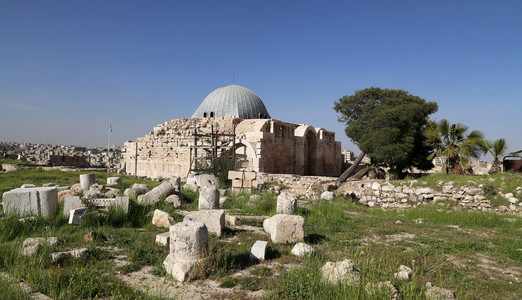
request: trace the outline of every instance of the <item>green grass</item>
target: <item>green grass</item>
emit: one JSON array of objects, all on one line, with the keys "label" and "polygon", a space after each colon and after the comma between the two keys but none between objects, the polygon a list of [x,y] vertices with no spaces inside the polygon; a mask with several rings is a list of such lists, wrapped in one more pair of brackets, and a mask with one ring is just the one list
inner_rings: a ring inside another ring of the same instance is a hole
[{"label": "green grass", "polygon": [[24,161],[16,159],[0,158],[0,164],[14,164],[31,165],[36,165],[33,163],[28,161]]}]

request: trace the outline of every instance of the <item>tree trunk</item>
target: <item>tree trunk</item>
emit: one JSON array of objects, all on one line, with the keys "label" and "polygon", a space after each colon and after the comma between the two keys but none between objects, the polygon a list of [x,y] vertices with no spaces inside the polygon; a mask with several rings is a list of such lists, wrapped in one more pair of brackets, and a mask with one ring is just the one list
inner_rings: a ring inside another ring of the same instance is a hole
[{"label": "tree trunk", "polygon": [[338,187],[353,173],[358,166],[362,160],[364,158],[365,154],[364,152],[361,152],[356,159],[352,165],[339,177],[335,184]]},{"label": "tree trunk", "polygon": [[366,167],[362,169],[353,176],[350,178],[356,179],[360,179],[364,176],[370,171],[371,167]]}]

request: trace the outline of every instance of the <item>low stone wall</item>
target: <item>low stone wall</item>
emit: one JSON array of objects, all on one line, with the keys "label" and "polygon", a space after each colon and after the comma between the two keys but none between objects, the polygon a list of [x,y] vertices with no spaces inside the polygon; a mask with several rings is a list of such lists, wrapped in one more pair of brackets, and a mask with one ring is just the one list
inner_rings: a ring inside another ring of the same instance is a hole
[{"label": "low stone wall", "polygon": [[441,186],[442,190],[438,191],[428,187],[416,187],[405,185],[395,186],[387,182],[351,183],[356,187],[353,191],[345,192],[345,196],[353,196],[362,204],[372,207],[393,208],[404,208],[415,207],[423,204],[432,203],[437,201],[450,200],[456,201],[459,207],[472,209],[481,211],[522,212],[522,202],[510,195],[506,194],[505,198],[510,201],[510,206],[500,206],[497,208],[493,208],[490,201],[484,195],[482,188],[463,186],[456,187],[447,184]]},{"label": "low stone wall", "polygon": [[322,186],[335,183],[338,177],[314,176],[303,176],[291,174],[275,174],[258,172],[256,178],[252,184],[255,188],[259,184],[272,185],[272,189],[276,188],[276,192],[282,189],[293,193],[297,195],[301,195],[308,199],[318,199],[322,192]]}]

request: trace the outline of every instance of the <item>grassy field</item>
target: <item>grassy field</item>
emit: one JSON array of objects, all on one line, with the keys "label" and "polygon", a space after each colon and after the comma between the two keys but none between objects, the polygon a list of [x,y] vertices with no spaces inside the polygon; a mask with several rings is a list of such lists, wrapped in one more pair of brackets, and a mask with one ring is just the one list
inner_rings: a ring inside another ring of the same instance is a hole
[{"label": "grassy field", "polygon": [[[217,281],[220,287],[211,291],[205,298],[243,298],[253,291],[263,290],[265,298],[288,299],[304,298],[323,299],[384,299],[390,296],[383,291],[371,297],[364,292],[366,284],[389,280],[397,288],[401,299],[424,299],[425,283],[431,282],[436,286],[455,290],[459,299],[522,299],[522,218],[514,215],[457,210],[452,201],[403,210],[385,210],[360,206],[348,199],[337,197],[333,200],[301,201],[297,213],[305,218],[305,241],[314,247],[314,254],[307,258],[299,258],[290,254],[293,244],[270,244],[266,262],[252,263],[248,258],[251,247],[256,240],[267,240],[267,235],[229,227],[221,238],[211,236],[209,240],[209,257],[205,263],[195,269],[187,286],[198,286],[207,281]],[[19,223],[18,218],[9,216],[0,219],[0,272],[6,272],[22,279],[36,290],[56,299],[88,299],[92,298],[129,299],[147,299],[168,298],[173,295],[152,293],[125,283],[119,278],[120,274],[129,274],[147,266],[154,278],[172,280],[165,272],[162,263],[168,253],[168,248],[154,244],[155,235],[166,230],[151,225],[152,211],[157,208],[167,211],[179,222],[183,218],[170,204],[162,201],[152,206],[141,206],[132,199],[129,214],[113,210],[107,214],[90,218],[80,226],[68,225],[61,212],[51,221],[39,219]],[[0,174],[1,193],[25,183],[41,184],[51,182],[71,186],[78,181],[78,172],[30,170],[19,170]],[[351,258],[361,275],[361,283],[355,286],[331,285],[321,280],[320,269],[328,261],[338,261]],[[259,201],[249,202],[250,193],[234,194],[224,208],[235,214],[264,215],[275,215],[276,196],[263,192]],[[418,179],[418,184],[424,185],[437,184],[441,180],[470,185],[470,179],[478,184],[484,180],[501,188],[521,185],[520,175],[509,175],[503,180],[495,175],[494,181],[479,176],[450,178],[437,175]],[[42,247],[35,257],[23,258],[17,253],[26,237],[46,237],[57,236],[64,242],[56,247]],[[54,264],[49,261],[49,252],[69,250],[77,247],[87,247],[91,250],[86,258]],[[0,277],[0,299],[26,299],[26,294]],[[197,206],[198,192],[186,191],[184,195],[185,202],[180,209],[193,211]],[[401,264],[411,267],[414,272],[410,281],[398,281],[393,275]],[[151,188],[159,182],[121,175],[124,187],[136,182],[147,183]],[[82,237],[93,229],[105,238],[94,242],[85,242]],[[96,173],[97,182],[103,184],[110,174]],[[118,259],[127,261],[122,265],[117,263]]]}]

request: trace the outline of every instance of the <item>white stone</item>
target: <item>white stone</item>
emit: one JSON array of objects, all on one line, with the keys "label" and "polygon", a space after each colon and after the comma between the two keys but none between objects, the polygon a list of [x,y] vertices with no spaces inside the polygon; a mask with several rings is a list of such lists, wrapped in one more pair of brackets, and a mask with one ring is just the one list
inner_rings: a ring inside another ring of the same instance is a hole
[{"label": "white stone", "polygon": [[33,184],[24,184],[19,188],[33,188],[37,186]]},{"label": "white stone", "polygon": [[379,184],[381,183],[375,182],[374,182],[371,187],[373,191],[374,190],[375,191],[380,190],[381,185]]},{"label": "white stone", "polygon": [[63,260],[73,258],[78,258],[82,257],[88,253],[88,249],[86,248],[80,248],[72,250],[68,251],[62,252],[51,253],[51,261],[54,262],[62,261]]},{"label": "white stone", "polygon": [[95,174],[81,174],[80,176],[79,174],[80,184],[82,190],[86,191],[90,189],[91,185],[95,184]]},{"label": "white stone", "polygon": [[108,177],[107,180],[107,185],[114,186],[112,185],[116,186],[120,186],[121,184],[121,178],[119,177]]},{"label": "white stone", "polygon": [[110,198],[115,198],[121,195],[122,194],[121,190],[114,188],[108,188],[108,190],[105,194],[105,197]]},{"label": "white stone", "polygon": [[348,285],[352,285],[360,283],[360,275],[358,271],[354,267],[354,263],[351,259],[347,259],[340,262],[332,263],[334,262],[328,262],[323,266],[321,270],[323,279],[328,281],[334,284],[338,284],[340,283]]},{"label": "white stone", "polygon": [[399,267],[399,271],[398,273],[394,273],[394,277],[397,279],[402,280],[409,280],[412,273],[412,269],[404,265],[402,265]]},{"label": "white stone", "polygon": [[211,174],[202,174],[196,176],[196,185],[201,188],[204,187],[210,187],[219,188],[219,182],[215,176]]},{"label": "white stone", "polygon": [[266,251],[268,243],[269,242],[263,241],[256,241],[252,247],[251,249],[250,258],[253,260],[265,260]]},{"label": "white stone", "polygon": [[157,233],[155,242],[162,246],[167,246],[169,245],[170,237],[170,232],[166,232],[164,233],[158,234]]},{"label": "white stone", "polygon": [[57,212],[58,206],[58,190],[54,187],[38,187],[36,188],[18,188],[4,193],[2,197],[4,212],[8,214],[16,214],[22,217],[29,216],[36,216],[40,215],[45,218],[50,218]]},{"label": "white stone", "polygon": [[149,192],[149,190],[146,184],[139,184],[135,183],[129,188],[124,191],[124,196],[136,196],[143,195]]},{"label": "white stone", "polygon": [[512,204],[516,204],[518,201],[518,199],[514,197],[512,197],[507,200]]},{"label": "white stone", "polygon": [[181,207],[182,203],[179,196],[175,194],[169,196],[164,200],[168,203],[172,203],[175,208],[177,208]]},{"label": "white stone", "polygon": [[219,238],[222,234],[225,227],[225,210],[202,210],[200,211],[192,211],[188,212],[184,219],[184,221],[200,222],[205,224],[209,233],[215,233]]},{"label": "white stone", "polygon": [[335,196],[333,192],[329,191],[326,191],[321,194],[320,198],[326,200],[332,200]]},{"label": "white stone", "polygon": [[430,281],[426,283],[426,288],[425,295],[427,299],[440,300],[445,300],[456,299],[455,293],[453,290],[441,288],[439,287],[433,287]]},{"label": "white stone", "polygon": [[199,194],[198,208],[199,210],[210,209],[218,209],[219,207],[219,201],[220,195],[219,190],[214,187],[202,187]]},{"label": "white stone", "polygon": [[219,207],[224,207],[225,203],[226,203],[230,200],[228,196],[221,196],[219,200]]},{"label": "white stone", "polygon": [[314,252],[313,247],[304,243],[300,242],[301,243],[297,243],[292,249],[291,252],[293,255],[301,257],[305,256],[309,256]]},{"label": "white stone", "polygon": [[177,191],[176,190],[173,184],[169,181],[164,181],[158,186],[154,188],[145,194],[143,195],[139,195],[137,199],[138,199],[138,203],[143,204],[153,204],[175,193]]},{"label": "white stone", "polygon": [[81,224],[82,220],[87,212],[87,208],[78,208],[76,209],[70,210],[69,218],[69,222],[68,223],[73,225],[77,225]]},{"label": "white stone", "polygon": [[30,256],[35,255],[40,245],[54,246],[57,245],[61,241],[56,237],[51,237],[47,238],[27,238],[23,243],[22,247],[18,253],[22,256]]},{"label": "white stone", "polygon": [[152,223],[154,225],[157,227],[161,227],[168,228],[172,225],[176,223],[173,217],[169,214],[168,213],[158,209],[156,209],[153,216]]},{"label": "white stone", "polygon": [[184,221],[171,226],[169,230],[170,234],[170,247],[169,254],[163,264],[168,274],[170,274],[177,280],[181,282],[185,280],[192,267],[208,253],[208,232],[206,227],[203,223]]},{"label": "white stone", "polygon": [[389,185],[382,186],[381,190],[382,192],[386,192],[390,193],[395,191],[395,187],[394,186],[389,184]]},{"label": "white stone", "polygon": [[434,191],[430,188],[420,188],[416,189],[415,193],[418,195],[427,194],[434,194]]},{"label": "white stone", "polygon": [[86,206],[79,196],[66,196],[64,200],[64,216],[68,218],[70,215],[70,211],[73,210],[80,208],[85,208]]},{"label": "white stone", "polygon": [[504,198],[508,199],[514,197],[513,193],[506,193],[504,196]]},{"label": "white stone", "polygon": [[297,208],[297,199],[295,195],[289,192],[283,192],[277,197],[277,201],[276,212],[279,214],[293,214],[296,212]]},{"label": "white stone", "polygon": [[281,214],[277,214],[268,219],[263,222],[263,227],[266,232],[270,234],[273,243],[277,243],[296,242],[300,241],[304,239],[304,218],[300,216],[294,215]]}]

